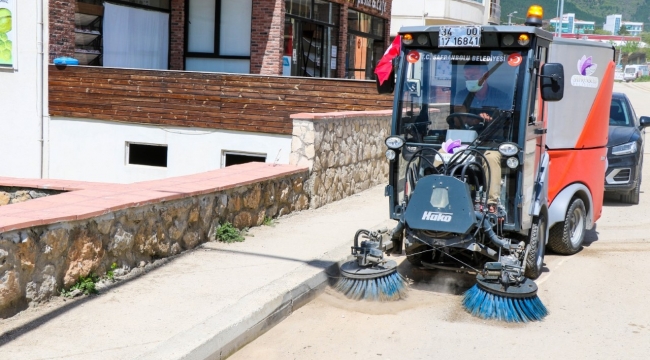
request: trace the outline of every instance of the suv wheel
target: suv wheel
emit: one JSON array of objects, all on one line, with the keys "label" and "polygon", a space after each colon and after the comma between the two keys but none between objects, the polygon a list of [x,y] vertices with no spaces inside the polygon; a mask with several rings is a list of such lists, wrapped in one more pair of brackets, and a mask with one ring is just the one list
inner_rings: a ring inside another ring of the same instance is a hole
[{"label": "suv wheel", "polygon": [[628,193],[624,194],[622,194],[620,198],[623,203],[632,204],[637,205],[635,204],[639,204],[640,200],[640,186],[642,177],[640,176],[641,169],[639,169],[638,172],[636,179],[636,184],[635,188]]}]

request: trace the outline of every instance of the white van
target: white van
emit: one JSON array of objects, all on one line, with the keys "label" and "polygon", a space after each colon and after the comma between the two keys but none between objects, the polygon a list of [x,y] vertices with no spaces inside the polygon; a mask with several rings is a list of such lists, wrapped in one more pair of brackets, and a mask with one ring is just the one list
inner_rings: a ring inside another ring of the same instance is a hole
[{"label": "white van", "polygon": [[636,80],[638,77],[643,76],[648,76],[649,74],[649,70],[648,65],[626,65],[624,72],[624,81],[628,82]]}]

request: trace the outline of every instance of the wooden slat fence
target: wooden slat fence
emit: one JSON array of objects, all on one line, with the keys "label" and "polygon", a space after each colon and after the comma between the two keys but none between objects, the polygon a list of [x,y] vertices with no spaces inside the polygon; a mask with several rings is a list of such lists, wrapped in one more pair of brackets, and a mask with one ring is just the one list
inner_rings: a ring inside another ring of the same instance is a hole
[{"label": "wooden slat fence", "polygon": [[83,118],[124,122],[234,130],[280,134],[292,134],[291,114],[306,112],[360,111],[390,109],[392,105],[392,96],[378,95],[374,82],[353,80],[263,76],[234,74],[124,69],[76,66],[61,68],[51,65],[49,69],[49,106],[51,116]]}]

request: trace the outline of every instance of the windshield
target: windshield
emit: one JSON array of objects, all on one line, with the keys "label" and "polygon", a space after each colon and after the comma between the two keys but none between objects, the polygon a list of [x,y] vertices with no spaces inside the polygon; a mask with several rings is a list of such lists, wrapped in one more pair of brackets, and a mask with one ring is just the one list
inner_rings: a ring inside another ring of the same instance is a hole
[{"label": "windshield", "polygon": [[610,107],[610,113],[609,126],[635,126],[630,115],[630,111],[626,105],[626,102],[621,100],[622,99],[613,98]]},{"label": "windshield", "polygon": [[459,140],[463,143],[470,143],[480,135],[482,140],[497,144],[504,141],[512,141],[514,134],[511,124],[512,113],[520,64],[525,63],[525,54],[517,51],[453,49],[411,50],[407,52],[400,98],[401,115],[398,125],[398,132],[405,137],[407,143],[422,143],[439,145],[448,140]]},{"label": "windshield", "polygon": [[634,74],[636,71],[636,69],[632,67],[629,67],[625,69],[626,74],[627,73]]}]

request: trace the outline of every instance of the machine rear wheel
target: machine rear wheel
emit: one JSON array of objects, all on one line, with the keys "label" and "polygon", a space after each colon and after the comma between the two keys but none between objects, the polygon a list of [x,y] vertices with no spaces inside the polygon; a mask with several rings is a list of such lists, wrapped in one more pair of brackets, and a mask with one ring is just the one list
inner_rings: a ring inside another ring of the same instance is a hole
[{"label": "machine rear wheel", "polygon": [[400,233],[395,236],[391,239],[393,246],[392,251],[390,251],[394,254],[401,254],[402,252],[403,243],[404,235],[404,231],[401,231]]},{"label": "machine rear wheel", "polygon": [[532,227],[530,231],[529,248],[526,254],[526,258],[525,276],[531,279],[536,279],[541,275],[543,266],[544,253],[546,238],[546,229],[547,225],[545,215],[541,215],[534,219]]},{"label": "machine rear wheel", "polygon": [[435,251],[429,246],[420,242],[414,242],[411,246],[407,246],[405,250],[406,255],[408,260],[412,265],[417,266],[422,266],[422,261],[429,263],[433,262]]},{"label": "machine rear wheel", "polygon": [[555,225],[550,231],[548,245],[549,249],[556,253],[566,255],[571,255],[577,253],[580,249],[584,240],[586,229],[586,211],[584,203],[581,199],[575,198],[570,205],[568,209],[563,222]]}]

